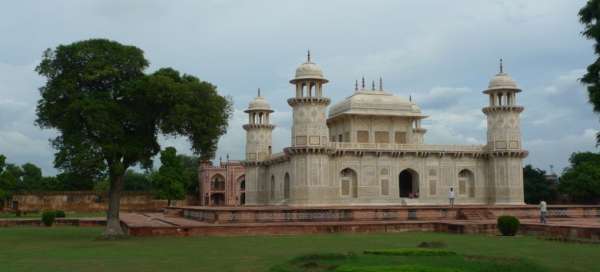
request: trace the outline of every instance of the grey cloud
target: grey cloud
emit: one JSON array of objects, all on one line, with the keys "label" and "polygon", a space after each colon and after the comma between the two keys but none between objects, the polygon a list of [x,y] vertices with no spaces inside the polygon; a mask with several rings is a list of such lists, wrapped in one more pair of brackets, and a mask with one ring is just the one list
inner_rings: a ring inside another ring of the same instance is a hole
[{"label": "grey cloud", "polygon": [[[519,102],[526,107],[522,120],[525,145],[532,150],[527,161],[542,168],[551,162],[558,167],[564,166],[570,151],[596,149],[586,136],[599,126],[598,116],[592,114],[584,89],[576,80],[582,69],[593,60],[591,43],[580,37],[581,26],[575,13],[586,1],[546,0],[542,6],[536,1],[486,1],[464,0],[445,5],[438,1],[274,1],[102,1],[86,0],[82,1],[14,1],[5,4],[0,12],[0,31],[3,35],[0,53],[0,153],[8,153],[10,161],[43,163],[45,172],[51,172],[52,151],[46,143],[53,131],[43,131],[33,125],[35,104],[38,98],[37,88],[44,83],[32,70],[45,48],[93,37],[103,37],[138,46],[144,50],[151,63],[150,71],[160,67],[169,66],[217,84],[221,93],[233,96],[236,110],[228,133],[219,141],[218,157],[229,153],[232,158],[243,159],[245,138],[241,126],[246,120],[244,110],[259,86],[276,111],[272,118],[278,127],[274,132],[274,152],[289,144],[291,110],[285,101],[294,93],[288,82],[296,66],[304,61],[306,49],[311,49],[315,59],[330,80],[324,91],[335,103],[352,93],[354,81],[364,75],[369,81],[383,76],[385,89],[404,96],[412,94],[425,113],[431,115],[427,140],[436,143],[482,143],[485,139],[485,117],[480,110],[488,101],[481,92],[497,70],[497,59],[503,56],[508,71],[523,89]],[[189,145],[185,139],[160,138],[163,145],[175,145],[180,152],[189,153]]]}]

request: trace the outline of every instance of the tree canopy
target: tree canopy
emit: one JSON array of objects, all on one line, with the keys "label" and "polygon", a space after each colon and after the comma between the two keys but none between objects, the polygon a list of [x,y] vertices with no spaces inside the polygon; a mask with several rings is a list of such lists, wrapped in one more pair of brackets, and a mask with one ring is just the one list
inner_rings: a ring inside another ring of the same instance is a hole
[{"label": "tree canopy", "polygon": [[570,158],[570,166],[565,170],[560,179],[559,190],[568,196],[572,201],[582,203],[596,203],[600,201],[600,154],[589,152],[583,152],[579,153],[573,153]]},{"label": "tree canopy", "polygon": [[543,200],[549,202],[556,200],[558,196],[557,185],[546,179],[546,172],[538,168],[534,168],[534,167],[530,165],[526,165],[523,169],[524,185],[524,190],[525,202],[529,204],[537,204]]},{"label": "tree canopy", "polygon": [[[589,0],[583,8],[579,12],[579,17],[581,22],[584,26],[583,36],[595,42],[594,47],[594,53],[598,56],[594,62],[587,67],[587,72],[580,81],[587,84],[588,95],[590,103],[593,105],[593,108],[596,113],[600,113],[600,0]],[[600,145],[600,132],[597,135],[597,144]]]},{"label": "tree canopy", "polygon": [[158,136],[162,134],[188,137],[193,152],[204,158],[210,158],[214,155],[219,137],[225,133],[231,112],[231,101],[218,94],[215,86],[190,75],[183,75],[170,68],[160,69],[150,75],[145,73],[148,62],[139,48],[104,39],[90,39],[46,50],[36,71],[47,79],[46,84],[40,88],[41,98],[37,107],[37,124],[43,128],[56,129],[60,134],[51,142],[57,151],[55,157],[55,167],[95,175],[105,175],[110,179],[108,220],[105,236],[122,235],[119,220],[119,200],[123,185],[123,176],[128,168],[135,165],[150,166],[152,157],[160,151]]},{"label": "tree canopy", "polygon": [[188,180],[187,180],[184,172],[185,170],[181,159],[177,157],[176,149],[172,147],[168,147],[160,153],[160,157],[161,165],[157,173],[153,174],[153,179],[157,197],[161,199],[167,199],[170,207],[171,204],[171,200],[185,199],[185,191]]}]

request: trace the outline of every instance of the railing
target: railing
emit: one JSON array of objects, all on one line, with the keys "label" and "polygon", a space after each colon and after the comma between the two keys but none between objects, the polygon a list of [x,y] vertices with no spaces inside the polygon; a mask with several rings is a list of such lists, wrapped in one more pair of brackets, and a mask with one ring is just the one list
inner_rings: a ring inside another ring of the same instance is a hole
[{"label": "railing", "polygon": [[378,143],[360,143],[338,142],[329,143],[329,145],[332,148],[344,150],[346,149],[357,150],[383,150],[406,151],[427,151],[460,152],[480,152],[485,151],[485,145],[440,145],[418,144],[400,144]]}]

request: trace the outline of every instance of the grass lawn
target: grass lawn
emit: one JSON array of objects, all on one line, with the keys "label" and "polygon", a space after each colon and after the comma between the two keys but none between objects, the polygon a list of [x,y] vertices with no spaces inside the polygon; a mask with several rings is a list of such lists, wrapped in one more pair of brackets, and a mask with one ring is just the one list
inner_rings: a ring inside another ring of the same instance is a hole
[{"label": "grass lawn", "polygon": [[[310,254],[354,252],[366,261],[385,266],[387,261],[399,262],[404,259],[384,259],[395,257],[374,255],[362,255],[363,250],[376,249],[413,248],[422,241],[444,241],[447,245],[447,249],[462,255],[480,255],[507,258],[523,258],[524,262],[533,264],[543,271],[600,271],[600,244],[573,244],[541,240],[533,237],[500,237],[473,235],[458,235],[435,233],[365,234],[346,234],[283,236],[224,237],[168,237],[134,238],[118,241],[103,241],[95,240],[101,232],[101,228],[55,227],[50,228],[28,227],[16,227],[12,228],[0,228],[0,271],[202,271],[266,271],[275,266],[281,267],[292,259],[302,255]],[[442,260],[438,256],[428,257],[416,256],[406,262],[413,263],[438,263],[442,265],[453,263],[452,259]],[[533,269],[527,272],[541,271]]]}]

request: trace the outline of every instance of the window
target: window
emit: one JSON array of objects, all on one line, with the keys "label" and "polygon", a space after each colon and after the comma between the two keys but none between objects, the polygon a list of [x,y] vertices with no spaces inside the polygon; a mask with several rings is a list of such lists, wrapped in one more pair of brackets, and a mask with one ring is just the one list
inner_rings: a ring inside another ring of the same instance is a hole
[{"label": "window", "polygon": [[389,132],[385,131],[376,131],[375,134],[375,142],[378,143],[389,143]]},{"label": "window", "polygon": [[345,169],[341,171],[341,192],[342,196],[353,196],[351,197],[356,198],[358,197],[357,178],[356,172],[349,168],[345,168]]},{"label": "window", "polygon": [[288,173],[286,173],[284,177],[284,199],[286,199],[286,200],[290,198],[290,177]]},{"label": "window", "polygon": [[273,175],[271,176],[270,187],[270,198],[273,199],[275,198],[275,179]]},{"label": "window", "polygon": [[463,170],[459,172],[458,178],[459,190],[458,190],[459,195],[467,195],[468,193],[468,197],[475,197],[475,191],[474,176],[473,174],[470,170],[464,169]]},{"label": "window", "polygon": [[360,143],[368,143],[369,141],[369,132],[367,131],[357,131],[357,142]]},{"label": "window", "polygon": [[395,143],[398,144],[403,144],[407,143],[406,136],[406,132],[395,132]]},{"label": "window", "polygon": [[225,189],[225,180],[223,176],[219,174],[215,174],[211,179],[211,190],[214,191],[224,191]]},{"label": "window", "polygon": [[382,179],[381,182],[381,195],[389,195],[389,180],[387,179]]},{"label": "window", "polygon": [[433,196],[437,194],[437,180],[435,179],[430,179],[429,184],[429,192],[431,196]]}]

